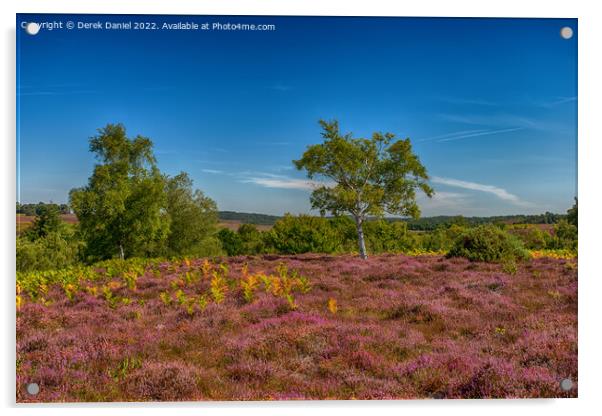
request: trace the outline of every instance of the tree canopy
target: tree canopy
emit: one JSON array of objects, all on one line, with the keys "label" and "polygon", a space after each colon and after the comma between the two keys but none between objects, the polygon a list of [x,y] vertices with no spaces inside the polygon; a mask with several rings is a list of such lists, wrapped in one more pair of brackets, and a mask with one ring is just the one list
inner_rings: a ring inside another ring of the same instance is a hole
[{"label": "tree canopy", "polygon": [[166,213],[167,200],[164,188],[164,180],[157,166],[152,150],[152,140],[139,135],[133,138],[127,138],[125,127],[120,124],[110,124],[98,130],[98,134],[90,139],[90,151],[95,154],[99,163],[95,165],[87,186],[70,191],[70,203],[80,222],[80,229],[86,243],[86,257],[90,259],[103,259],[115,257],[145,256],[157,251],[167,238],[169,229],[169,218]]},{"label": "tree canopy", "polygon": [[166,177],[167,211],[170,221],[170,231],[166,243],[166,255],[196,255],[219,254],[219,242],[215,236],[217,229],[216,225],[218,220],[217,205],[213,200],[207,197],[199,190],[193,190],[193,182],[187,173],[183,172],[174,177]]},{"label": "tree canopy", "polygon": [[317,186],[313,191],[310,199],[312,207],[319,210],[323,216],[327,212],[337,215],[348,213],[352,215],[356,222],[360,255],[365,259],[366,255],[362,224],[368,216],[382,217],[386,213],[417,218],[421,215],[416,199],[416,191],[420,190],[430,197],[435,193],[428,183],[427,171],[413,151],[409,138],[396,140],[396,136],[392,133],[374,132],[371,138],[354,138],[351,133],[341,134],[337,121],[321,121],[323,143],[308,146],[301,159],[292,161],[298,170],[305,169],[309,179],[325,179],[330,182]]}]

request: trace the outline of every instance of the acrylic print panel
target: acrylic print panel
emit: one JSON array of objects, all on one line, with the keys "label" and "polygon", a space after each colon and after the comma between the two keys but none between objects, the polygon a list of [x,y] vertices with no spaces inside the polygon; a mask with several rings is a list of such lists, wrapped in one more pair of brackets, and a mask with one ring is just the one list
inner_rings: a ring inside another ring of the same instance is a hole
[{"label": "acrylic print panel", "polygon": [[106,15],[23,15],[17,15],[17,129],[18,169],[16,305],[17,402],[61,402],[483,398],[554,398],[577,397],[577,23],[576,19],[535,19]]}]

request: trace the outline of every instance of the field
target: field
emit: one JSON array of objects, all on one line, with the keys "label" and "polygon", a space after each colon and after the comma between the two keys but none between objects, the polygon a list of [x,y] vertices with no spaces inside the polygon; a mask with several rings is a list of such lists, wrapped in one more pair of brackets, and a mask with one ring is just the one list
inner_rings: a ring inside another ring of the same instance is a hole
[{"label": "field", "polygon": [[[36,217],[27,215],[17,214],[16,217],[16,226],[17,234],[27,229],[34,221]],[[70,224],[74,224],[78,222],[77,217],[73,214],[61,214],[60,216],[61,220],[65,222]]]},{"label": "field", "polygon": [[[201,259],[150,263],[119,271],[108,266],[72,272],[68,278],[38,274],[18,280],[17,319],[17,401],[81,401],[363,399],[577,397],[577,259],[534,258],[510,270],[501,265],[433,256],[379,255],[364,261],[352,256],[296,255],[292,256],[234,257],[209,262]],[[41,389],[37,396],[26,395],[25,385],[37,381]],[[560,390],[560,380],[570,377],[576,386],[568,392]]]},{"label": "field", "polygon": [[[219,228],[227,228],[233,231],[237,231],[239,227],[244,223],[239,220],[220,220],[218,224]],[[266,231],[271,229],[272,227],[271,225],[259,224],[255,225],[254,226],[260,231]]]}]

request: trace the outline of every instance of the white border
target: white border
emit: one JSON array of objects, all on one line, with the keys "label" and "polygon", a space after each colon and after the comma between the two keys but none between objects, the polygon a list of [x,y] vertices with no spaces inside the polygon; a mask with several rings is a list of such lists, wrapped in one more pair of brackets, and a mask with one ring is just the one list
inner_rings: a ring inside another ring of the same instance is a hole
[{"label": "white border", "polygon": [[[594,1],[524,1],[428,0],[403,2],[335,0],[230,0],[215,1],[165,0],[154,4],[133,0],[43,1],[21,0],[0,2],[3,39],[0,70],[3,94],[1,105],[3,135],[0,148],[2,183],[2,234],[0,254],[3,273],[2,278],[2,339],[0,343],[3,370],[0,380],[0,392],[4,406],[9,408],[9,413],[80,414],[100,415],[105,413],[161,415],[174,412],[185,414],[202,414],[289,415],[305,415],[309,411],[323,415],[344,412],[349,415],[360,414],[373,410],[383,414],[418,413],[425,415],[479,414],[504,415],[511,413],[535,412],[549,415],[590,414],[601,407],[602,369],[600,363],[602,328],[600,324],[602,297],[602,276],[596,264],[600,231],[600,177],[602,132],[600,126],[600,108],[598,102],[602,95],[600,79],[602,72],[599,43],[602,38],[602,20]],[[579,286],[579,399],[565,400],[429,401],[375,402],[327,402],[131,404],[125,409],[122,404],[90,405],[14,406],[15,353],[14,348],[14,240],[15,226],[13,206],[16,196],[15,183],[15,17],[16,13],[104,13],[159,14],[302,15],[426,16],[523,17],[579,17],[579,159],[580,233]]]}]

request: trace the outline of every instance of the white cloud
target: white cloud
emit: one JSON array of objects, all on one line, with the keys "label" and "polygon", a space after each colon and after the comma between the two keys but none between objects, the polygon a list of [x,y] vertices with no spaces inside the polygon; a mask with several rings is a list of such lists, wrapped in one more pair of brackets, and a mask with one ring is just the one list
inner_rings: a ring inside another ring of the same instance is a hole
[{"label": "white cloud", "polygon": [[471,133],[445,138],[438,140],[438,142],[442,142],[459,140],[461,139],[489,135],[498,134],[516,131],[524,129],[521,127],[516,127],[518,128],[513,128],[493,130],[478,132]]},{"label": "white cloud", "polygon": [[309,190],[313,190],[320,186],[332,186],[333,184],[329,182],[323,182],[305,179],[292,178],[285,176],[266,173],[260,173],[253,176],[246,177],[241,181],[244,183],[250,183],[269,188],[288,189]]},{"label": "white cloud", "polygon": [[220,170],[208,169],[201,169],[202,172],[212,174],[220,174],[224,173],[224,172]]},{"label": "white cloud", "polygon": [[572,102],[577,101],[577,97],[576,96],[573,96],[569,97],[558,97],[554,99],[546,101],[541,101],[536,104],[538,105],[545,108],[549,108],[557,106],[563,104]]},{"label": "white cloud", "polygon": [[526,206],[530,203],[521,200],[519,197],[502,188],[491,185],[482,184],[449,178],[437,177],[432,177],[432,182],[449,186],[478,191],[492,194],[501,199],[517,205]]},{"label": "white cloud", "polygon": [[416,140],[419,142],[429,141],[453,137],[482,132],[488,131],[489,130],[481,129],[474,129],[472,130],[465,130],[444,134],[430,137],[422,139]]},{"label": "white cloud", "polygon": [[418,140],[419,142],[432,141],[442,142],[453,141],[468,138],[491,135],[512,132],[522,130],[525,128],[523,127],[512,127],[514,128],[494,129],[482,129],[464,130],[440,135]]},{"label": "white cloud", "polygon": [[254,183],[254,184],[269,188],[292,189],[313,190],[320,185],[312,181],[296,179],[290,179],[258,178],[248,178],[242,182],[250,183]]}]

